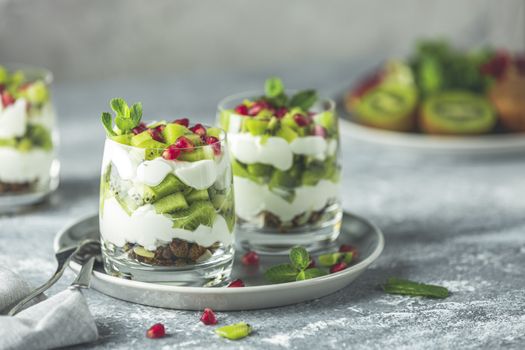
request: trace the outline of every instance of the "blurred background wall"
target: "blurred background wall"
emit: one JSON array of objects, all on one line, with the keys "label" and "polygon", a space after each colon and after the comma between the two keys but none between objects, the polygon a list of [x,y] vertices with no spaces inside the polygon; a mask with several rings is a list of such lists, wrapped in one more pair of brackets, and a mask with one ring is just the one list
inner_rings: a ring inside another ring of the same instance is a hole
[{"label": "blurred background wall", "polygon": [[115,77],[155,75],[201,69],[249,69],[306,63],[315,65],[338,63],[353,60],[380,60],[389,55],[402,55],[407,53],[416,38],[442,36],[451,38],[459,46],[476,46],[491,44],[521,50],[525,50],[525,0],[361,0],[158,0],[0,0],[0,62],[24,62],[46,66],[54,71],[57,79],[64,80],[109,78]]}]

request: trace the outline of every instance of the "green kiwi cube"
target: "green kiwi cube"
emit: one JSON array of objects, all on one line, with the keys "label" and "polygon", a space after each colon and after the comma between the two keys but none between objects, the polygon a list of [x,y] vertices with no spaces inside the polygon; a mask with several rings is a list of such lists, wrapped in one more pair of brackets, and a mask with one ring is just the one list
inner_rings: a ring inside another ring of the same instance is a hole
[{"label": "green kiwi cube", "polygon": [[147,130],[131,137],[131,144],[132,146],[141,147],[139,145],[145,142],[153,139],[149,132]]},{"label": "green kiwi cube", "polygon": [[189,187],[181,181],[173,174],[168,174],[160,184],[152,187],[146,186],[143,195],[146,202],[152,203],[170,194],[177,192],[182,192]]},{"label": "green kiwi cube", "polygon": [[186,199],[190,204],[198,201],[207,201],[210,199],[208,193],[208,191],[204,189],[205,190],[194,190],[187,195],[186,198]]},{"label": "green kiwi cube", "polygon": [[189,129],[182,125],[174,123],[171,123],[166,125],[162,132],[163,136],[166,141],[167,144],[171,144],[175,143],[177,139],[181,136],[191,134],[191,132]]},{"label": "green kiwi cube", "polygon": [[155,209],[157,213],[162,214],[173,212],[183,209],[188,207],[188,204],[183,194],[181,193],[175,193],[167,196],[156,201],[154,204]]},{"label": "green kiwi cube", "polygon": [[269,121],[265,120],[253,119],[245,119],[244,121],[244,125],[247,130],[253,135],[256,136],[263,135],[266,131],[268,128]]}]

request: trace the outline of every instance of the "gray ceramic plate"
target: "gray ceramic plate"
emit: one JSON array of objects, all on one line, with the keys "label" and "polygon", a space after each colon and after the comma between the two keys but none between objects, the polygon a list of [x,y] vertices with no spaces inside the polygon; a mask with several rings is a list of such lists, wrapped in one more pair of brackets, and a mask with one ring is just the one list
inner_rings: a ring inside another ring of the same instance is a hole
[{"label": "gray ceramic plate", "polygon": [[[215,310],[240,310],[257,309],[281,306],[319,298],[335,292],[349,284],[380,256],[384,246],[384,239],[381,230],[366,220],[351,214],[344,214],[342,231],[337,241],[325,251],[335,252],[340,244],[351,244],[357,247],[360,256],[355,264],[340,272],[308,280],[278,284],[268,284],[261,272],[273,265],[288,262],[286,256],[261,256],[259,268],[243,266],[240,262],[241,253],[237,255],[232,274],[232,279],[241,278],[247,286],[243,288],[206,287],[189,287],[154,284],[118,278],[106,274],[101,266],[97,267],[92,278],[91,287],[107,295],[130,302],[152,306],[177,309],[198,310],[209,307]],[[56,235],[54,245],[55,251],[77,243],[82,239],[99,237],[98,216],[92,216],[71,224]],[[81,266],[73,261],[70,266],[77,274]]]}]

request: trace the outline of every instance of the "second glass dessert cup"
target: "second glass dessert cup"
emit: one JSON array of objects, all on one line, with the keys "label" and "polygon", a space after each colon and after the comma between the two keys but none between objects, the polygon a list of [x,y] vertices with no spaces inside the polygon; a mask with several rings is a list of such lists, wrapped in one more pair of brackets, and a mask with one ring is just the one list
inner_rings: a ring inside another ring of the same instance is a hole
[{"label": "second glass dessert cup", "polygon": [[52,74],[46,69],[23,65],[13,64],[0,67],[0,163],[0,212],[14,212],[21,208],[38,202],[42,200],[57,188],[59,180],[59,162],[56,156],[56,150],[58,142],[58,134],[56,126],[56,116],[50,93],[50,85],[52,81]]},{"label": "second glass dessert cup", "polygon": [[[342,212],[340,196],[340,178],[341,172],[339,134],[334,101],[327,99],[318,99],[309,106],[302,109],[294,106],[282,107],[271,104],[277,99],[264,96],[263,92],[241,94],[226,98],[219,104],[218,118],[220,126],[227,131],[233,167],[238,235],[237,240],[243,248],[270,254],[287,253],[292,246],[301,245],[310,250],[315,250],[336,239],[340,231]],[[303,94],[284,90],[278,98]]]},{"label": "second glass dessert cup", "polygon": [[[204,144],[197,146],[197,141],[208,137],[194,134],[185,127],[175,123],[156,124],[152,127],[144,126],[144,130],[127,139],[131,145],[124,144],[121,135],[106,139],[102,169],[100,215],[100,228],[105,269],[108,273],[141,281],[199,286],[217,284],[229,276],[233,262],[234,246],[233,230],[235,221],[231,169],[226,143],[226,134],[221,130],[214,128],[213,144]],[[171,138],[175,129],[176,133],[190,131],[166,148],[156,148],[162,135]]]}]

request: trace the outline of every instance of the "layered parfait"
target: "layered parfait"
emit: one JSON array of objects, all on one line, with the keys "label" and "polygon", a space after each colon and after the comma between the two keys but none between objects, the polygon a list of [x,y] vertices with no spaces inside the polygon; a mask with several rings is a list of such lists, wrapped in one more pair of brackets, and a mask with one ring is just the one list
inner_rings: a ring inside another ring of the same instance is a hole
[{"label": "layered parfait", "polygon": [[[52,187],[57,185],[51,182],[56,180],[57,174],[52,171],[55,156],[53,151],[54,147],[52,133],[55,123],[55,112],[51,102],[48,84],[51,79],[50,73],[37,69],[29,68],[22,70],[10,70],[0,65],[0,164],[0,198],[7,196],[49,191]],[[11,202],[7,205],[12,206],[15,202]]]},{"label": "layered parfait", "polygon": [[[129,107],[123,99],[113,99],[110,104],[116,115],[114,122],[110,113],[102,113],[102,120],[107,134],[102,169],[100,212],[100,227],[106,271],[144,281],[178,281],[192,278],[189,271],[201,268],[200,276],[209,279],[226,276],[231,268],[233,253],[233,233],[235,221],[231,168],[227,150],[225,132],[218,128],[207,128],[200,124],[190,125],[189,119],[183,118],[169,122],[163,121],[146,124],[142,122],[142,104],[135,104]],[[180,273],[166,273],[175,271]]]},{"label": "layered parfait", "polygon": [[[227,130],[234,174],[236,210],[239,225],[248,233],[278,234],[276,244],[290,242],[306,244],[292,239],[292,233],[305,233],[314,234],[307,239],[315,241],[338,236],[341,217],[340,188],[341,169],[339,155],[338,125],[333,101],[319,99],[313,89],[294,93],[285,91],[281,79],[271,78],[266,81],[264,95],[248,94],[231,97],[223,101],[219,107],[219,120],[222,127]],[[269,235],[258,237],[264,242],[271,244],[273,239]]]}]

